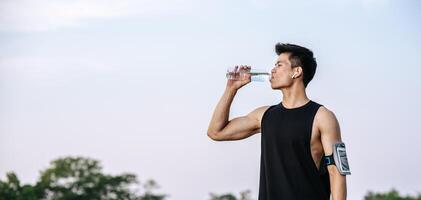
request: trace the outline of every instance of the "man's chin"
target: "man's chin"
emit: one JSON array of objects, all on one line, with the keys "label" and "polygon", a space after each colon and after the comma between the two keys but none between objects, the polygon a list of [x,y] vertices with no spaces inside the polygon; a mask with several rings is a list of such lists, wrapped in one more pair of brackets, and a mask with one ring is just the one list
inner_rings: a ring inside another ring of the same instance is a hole
[{"label": "man's chin", "polygon": [[282,87],[282,85],[277,85],[273,83],[271,83],[271,88],[274,90],[280,90]]},{"label": "man's chin", "polygon": [[275,90],[278,89],[279,89],[276,85],[272,84],[271,83],[271,88]]}]

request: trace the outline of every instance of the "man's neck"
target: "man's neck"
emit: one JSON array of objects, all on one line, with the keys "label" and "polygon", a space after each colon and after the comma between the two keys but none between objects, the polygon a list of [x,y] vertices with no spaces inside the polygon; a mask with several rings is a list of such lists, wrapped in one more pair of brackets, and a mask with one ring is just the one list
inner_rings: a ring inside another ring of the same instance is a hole
[{"label": "man's neck", "polygon": [[282,104],[287,108],[294,108],[299,107],[306,104],[310,99],[307,97],[304,86],[294,85],[292,87],[286,88],[281,89],[281,90],[283,94]]}]

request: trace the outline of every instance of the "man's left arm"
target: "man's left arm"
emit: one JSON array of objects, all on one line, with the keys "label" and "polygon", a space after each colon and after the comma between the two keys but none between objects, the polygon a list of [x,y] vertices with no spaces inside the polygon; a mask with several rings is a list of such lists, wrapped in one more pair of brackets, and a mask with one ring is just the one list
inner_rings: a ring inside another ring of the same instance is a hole
[{"label": "man's left arm", "polygon": [[[337,142],[342,142],[341,137],[340,127],[337,119],[334,113],[326,108],[322,106],[320,114],[318,118],[319,124],[319,128],[321,135],[321,140],[323,147],[325,156],[331,155],[333,152],[333,145]],[[333,200],[346,200],[347,191],[346,188],[346,176],[340,174],[336,166],[337,165],[328,165],[327,167],[329,174],[330,184],[332,196]]]}]

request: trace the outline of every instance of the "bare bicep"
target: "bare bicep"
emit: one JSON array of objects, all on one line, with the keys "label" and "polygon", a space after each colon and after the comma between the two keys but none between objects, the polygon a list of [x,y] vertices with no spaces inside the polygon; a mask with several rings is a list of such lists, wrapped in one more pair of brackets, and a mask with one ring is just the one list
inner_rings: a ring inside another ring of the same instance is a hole
[{"label": "bare bicep", "polygon": [[230,120],[226,127],[219,134],[219,139],[222,140],[238,140],[246,138],[251,136],[257,132],[255,131],[259,129],[259,127],[258,120],[253,118],[249,116],[240,116],[242,117],[237,117]]},{"label": "bare bicep", "polygon": [[254,110],[248,114],[244,116],[238,117],[231,119],[221,132],[218,135],[218,140],[239,140],[247,138],[257,133],[261,133],[261,122],[262,116],[265,111],[268,107],[269,106],[263,106]]}]

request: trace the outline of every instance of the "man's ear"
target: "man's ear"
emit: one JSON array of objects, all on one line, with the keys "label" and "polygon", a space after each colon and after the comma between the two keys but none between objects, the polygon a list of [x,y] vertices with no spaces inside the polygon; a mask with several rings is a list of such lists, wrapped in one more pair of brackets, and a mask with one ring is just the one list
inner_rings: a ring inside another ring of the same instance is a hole
[{"label": "man's ear", "polygon": [[296,78],[301,76],[303,72],[302,67],[300,66],[296,66],[298,67],[295,67],[293,74],[296,74],[292,76],[294,77],[292,78]]}]

